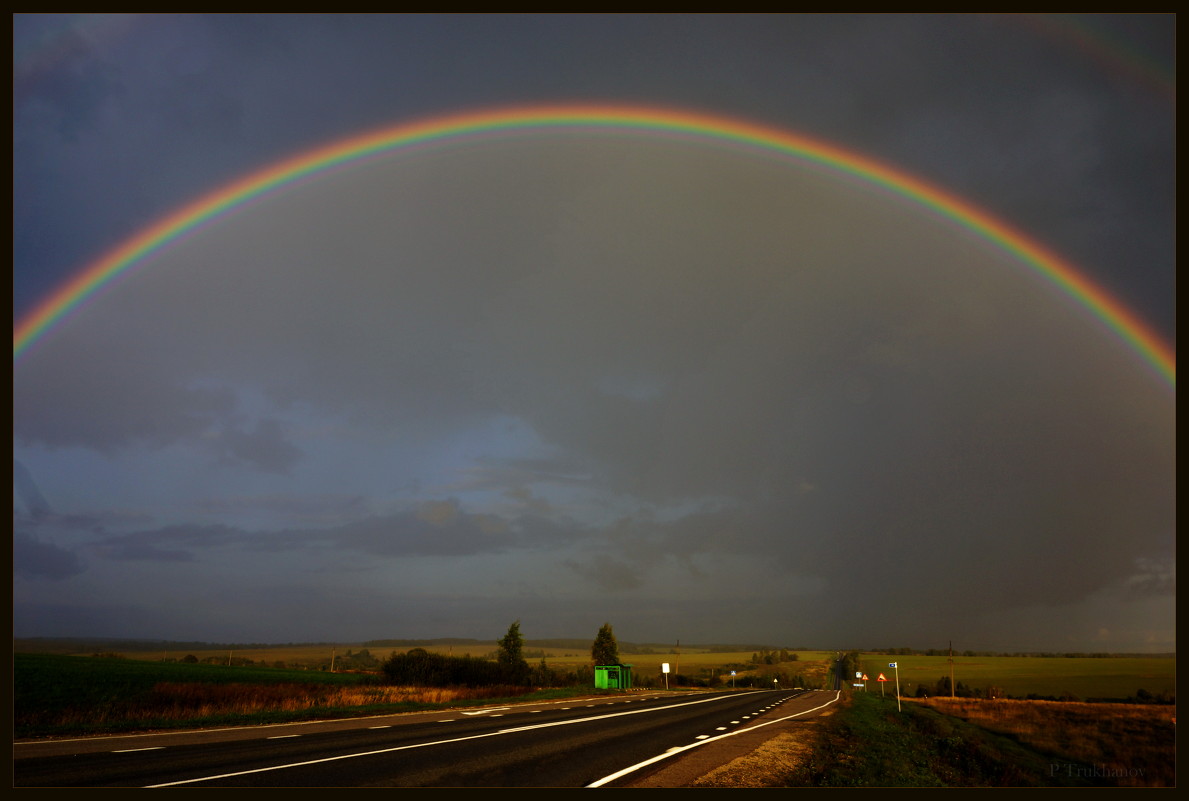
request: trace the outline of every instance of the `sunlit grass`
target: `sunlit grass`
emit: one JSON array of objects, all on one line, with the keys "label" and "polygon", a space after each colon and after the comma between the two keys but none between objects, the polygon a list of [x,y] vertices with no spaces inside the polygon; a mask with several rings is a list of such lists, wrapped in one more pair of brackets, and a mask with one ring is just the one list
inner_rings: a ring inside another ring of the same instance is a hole
[{"label": "sunlit grass", "polygon": [[[1133,696],[1142,688],[1154,694],[1175,694],[1175,659],[1167,657],[969,657],[955,656],[953,666],[954,682],[984,691],[990,687],[1000,688],[1004,694],[1021,699],[1031,694],[1055,698],[1070,697],[1080,700],[1095,699],[1123,699]],[[932,696],[938,679],[951,675],[947,656],[893,656],[864,654],[860,664],[869,677],[868,692],[880,693],[877,675],[882,672],[888,680],[884,688],[885,694],[894,693],[895,671],[887,666],[891,661],[898,664],[901,693],[906,696],[914,696],[921,685]]]},{"label": "sunlit grass", "polygon": [[524,695],[526,688],[500,687],[464,688],[430,688],[391,686],[367,675],[199,664],[148,662],[134,660],[17,653],[14,657],[14,734],[19,737],[223,724],[246,724],[414,710],[452,704],[461,705]]},{"label": "sunlit grass", "polygon": [[944,713],[976,724],[988,730],[1009,735],[1037,749],[1060,757],[1069,763],[1056,768],[1066,773],[1104,773],[1117,779],[1120,786],[1152,786],[1153,780],[1160,778],[1167,784],[1175,763],[1175,706],[1153,705],[1004,700],[957,699],[939,698],[922,702]]},{"label": "sunlit grass", "polygon": [[833,716],[796,723],[784,736],[771,739],[764,748],[703,778],[695,786],[823,787],[828,786],[906,787],[981,787],[1108,786],[1156,787],[1175,786],[1175,735],[1168,707],[1028,701],[935,701],[897,704],[893,698],[859,693],[842,702]]}]

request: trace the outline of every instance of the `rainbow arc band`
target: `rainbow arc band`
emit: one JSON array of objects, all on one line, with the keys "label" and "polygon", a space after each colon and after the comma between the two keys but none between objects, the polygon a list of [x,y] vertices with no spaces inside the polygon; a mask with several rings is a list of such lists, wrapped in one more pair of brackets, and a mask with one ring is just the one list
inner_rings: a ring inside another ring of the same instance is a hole
[{"label": "rainbow arc band", "polygon": [[911,174],[851,150],[796,133],[746,121],[690,111],[617,105],[547,105],[499,108],[439,116],[355,135],[309,150],[249,174],[196,199],[128,238],[60,286],[14,326],[13,349],[14,362],[54,325],[108,284],[172,243],[255,201],[317,175],[371,158],[472,140],[554,132],[613,133],[673,138],[735,148],[815,166],[855,178],[913,202],[970,231],[1011,255],[1094,315],[1144,361],[1174,390],[1176,381],[1175,351],[1142,320],[1060,256],[973,204]]}]

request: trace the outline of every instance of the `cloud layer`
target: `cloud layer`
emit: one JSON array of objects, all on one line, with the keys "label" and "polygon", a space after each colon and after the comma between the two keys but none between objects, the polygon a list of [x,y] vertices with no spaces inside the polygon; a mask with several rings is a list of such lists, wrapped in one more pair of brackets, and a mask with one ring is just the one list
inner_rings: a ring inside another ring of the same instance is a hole
[{"label": "cloud layer", "polygon": [[[541,134],[403,152],[324,175],[231,214],[161,251],[91,298],[14,366],[14,622],[18,634],[106,634],[283,640],[497,635],[517,618],[530,636],[579,636],[610,619],[628,640],[740,641],[820,645],[928,645],[969,636],[971,647],[1118,650],[1175,648],[1175,397],[1111,331],[1008,254],[905,199],[820,169],[687,141],[630,135]],[[707,38],[705,18],[638,18],[604,42],[547,17],[522,22],[561,30],[574,52],[601,53],[606,72],[564,67],[566,89],[589,79],[617,99],[655,98],[739,114],[773,103],[767,122],[795,125],[915,169],[1048,238],[1109,286],[1154,299],[1153,324],[1175,331],[1173,215],[1170,126],[1157,98],[1098,84],[1053,51],[968,21],[939,18],[779,18],[778,30],[729,16],[713,39],[733,55],[679,76],[696,61],[671,26]],[[373,124],[364,105],[435,82],[454,103],[550,96],[532,51],[477,46],[473,63],[441,60],[416,48],[384,55],[374,32],[346,19],[151,20],[163,36],[88,70],[56,70],[43,86],[18,69],[15,286],[30,293],[54,261],[89,257],[35,236],[58,225],[94,243],[198,193],[198,173],[227,178],[269,160],[247,143],[264,137],[278,154]],[[351,61],[350,75],[393,74],[392,83],[359,77],[358,96],[334,90],[342,63],[311,75],[296,54],[316,40]],[[400,41],[461,43],[478,22],[399,17]],[[52,227],[49,206],[97,210]],[[299,90],[323,105],[316,116],[286,96]],[[503,68],[462,91],[487,62]],[[122,142],[122,116],[144,122]]]}]

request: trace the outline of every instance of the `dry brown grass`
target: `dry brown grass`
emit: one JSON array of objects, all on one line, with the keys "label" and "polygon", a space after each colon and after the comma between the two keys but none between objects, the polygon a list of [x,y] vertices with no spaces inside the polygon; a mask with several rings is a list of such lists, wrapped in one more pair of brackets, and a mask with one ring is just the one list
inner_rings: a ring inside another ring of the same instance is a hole
[{"label": "dry brown grass", "polygon": [[709,772],[692,783],[691,787],[743,788],[783,787],[787,778],[813,753],[813,744],[805,732],[783,733],[767,741],[753,752],[730,762]]},{"label": "dry brown grass", "polygon": [[1029,746],[1068,761],[1058,769],[1065,771],[1102,771],[1107,775],[1119,777],[1121,786],[1155,786],[1175,784],[1175,706],[1035,701],[931,698],[919,702],[994,732],[1008,735]]},{"label": "dry brown grass", "polygon": [[145,696],[133,701],[96,708],[63,710],[56,720],[39,720],[44,725],[100,725],[113,722],[185,721],[232,715],[249,715],[276,712],[293,712],[320,708],[343,709],[396,704],[445,704],[506,696],[518,691],[514,688],[501,687],[481,688],[436,688],[385,686],[356,686],[348,687],[322,686],[296,683],[267,685],[243,683],[160,682]]},{"label": "dry brown grass", "polygon": [[788,778],[797,773],[812,757],[818,745],[822,721],[834,713],[832,709],[816,717],[799,722],[795,728],[780,733],[770,738],[749,754],[737,758],[710,771],[687,786],[693,787],[736,788],[770,788],[787,786]]}]

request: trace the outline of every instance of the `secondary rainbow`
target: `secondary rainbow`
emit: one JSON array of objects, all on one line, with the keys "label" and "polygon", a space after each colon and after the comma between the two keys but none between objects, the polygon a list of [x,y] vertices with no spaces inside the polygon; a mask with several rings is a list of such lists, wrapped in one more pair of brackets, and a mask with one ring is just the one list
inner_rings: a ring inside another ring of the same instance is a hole
[{"label": "secondary rainbow", "polygon": [[608,105],[562,105],[502,108],[434,117],[423,121],[389,127],[335,141],[264,168],[201,197],[132,236],[63,284],[14,327],[14,361],[58,321],[104,286],[173,241],[232,212],[244,204],[318,174],[360,160],[420,146],[434,146],[472,139],[552,131],[613,132],[669,136],[745,149],[815,165],[860,179],[928,208],[1010,253],[1100,319],[1175,389],[1175,351],[1141,319],[1054,252],[971,203],[913,175],[859,153],[792,132],[739,120],[688,111]]}]

